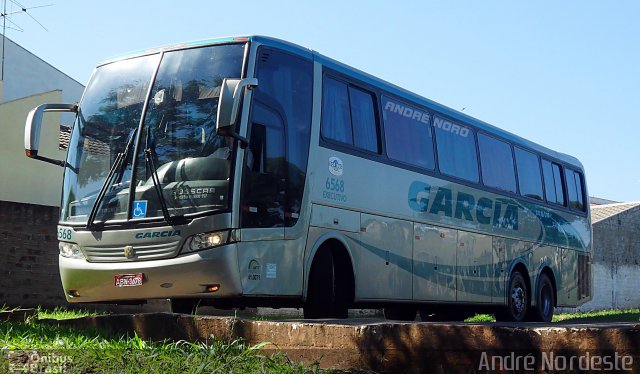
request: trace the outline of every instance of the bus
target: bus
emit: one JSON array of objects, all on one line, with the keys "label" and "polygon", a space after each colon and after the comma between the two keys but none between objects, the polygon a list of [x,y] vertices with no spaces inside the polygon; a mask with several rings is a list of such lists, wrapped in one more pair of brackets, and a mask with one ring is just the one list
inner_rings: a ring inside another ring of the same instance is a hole
[{"label": "bus", "polygon": [[[583,166],[576,158],[546,148],[290,42],[262,36],[244,36],[185,43],[148,50],[105,61],[96,67],[78,104],[43,104],[28,113],[25,130],[26,156],[64,167],[58,236],[60,278],[69,303],[143,303],[150,299],[170,299],[173,312],[190,313],[198,305],[231,308],[264,306],[303,308],[305,318],[345,318],[350,308],[382,308],[387,319],[404,320],[456,319],[477,311],[493,312],[500,321],[550,321],[556,307],[576,307],[592,298],[590,210]],[[72,112],[75,116],[65,160],[55,160],[37,152],[42,119],[46,112]]]}]

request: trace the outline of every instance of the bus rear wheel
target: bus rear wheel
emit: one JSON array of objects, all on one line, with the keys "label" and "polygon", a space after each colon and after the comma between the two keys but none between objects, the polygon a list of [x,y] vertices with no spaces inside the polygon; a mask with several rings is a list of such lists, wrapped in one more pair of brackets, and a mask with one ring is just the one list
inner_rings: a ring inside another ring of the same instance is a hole
[{"label": "bus rear wheel", "polygon": [[525,320],[528,312],[530,303],[529,296],[530,295],[526,280],[520,272],[516,270],[511,273],[507,291],[507,305],[499,311],[495,313],[496,320],[500,321],[521,322]]},{"label": "bus rear wheel", "polygon": [[539,278],[536,293],[536,306],[531,309],[529,320],[533,321],[540,322],[551,322],[554,312],[555,299],[553,287],[551,280],[547,274],[542,273]]}]

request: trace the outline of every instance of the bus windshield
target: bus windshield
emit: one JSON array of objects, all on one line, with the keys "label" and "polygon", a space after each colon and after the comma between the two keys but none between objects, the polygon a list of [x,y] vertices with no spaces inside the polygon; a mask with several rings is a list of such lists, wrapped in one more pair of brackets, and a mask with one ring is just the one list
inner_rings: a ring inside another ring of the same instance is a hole
[{"label": "bus windshield", "polygon": [[[67,161],[72,166],[65,171],[60,221],[86,223],[91,211],[95,209],[95,220],[102,222],[106,221],[163,217],[162,204],[171,216],[224,210],[229,207],[228,189],[232,178],[233,142],[215,134],[216,117],[220,87],[224,78],[237,78],[241,77],[244,44],[230,44],[172,51],[114,62],[98,68],[87,86],[71,136]],[[98,198],[102,189],[104,195]]]}]

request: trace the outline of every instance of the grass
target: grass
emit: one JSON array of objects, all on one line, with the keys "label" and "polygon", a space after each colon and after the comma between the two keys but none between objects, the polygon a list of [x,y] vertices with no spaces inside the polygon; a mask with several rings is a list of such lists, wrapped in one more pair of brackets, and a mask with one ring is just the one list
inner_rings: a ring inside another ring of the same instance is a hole
[{"label": "grass", "polygon": [[39,307],[37,309],[37,319],[54,319],[58,320],[71,319],[91,316],[104,315],[109,313],[103,311],[99,311],[82,309],[69,309],[61,307],[56,307],[52,310],[46,309]]},{"label": "grass", "polygon": [[487,314],[476,314],[475,316],[465,319],[464,322],[480,323],[483,322],[495,322],[495,319],[493,315]]},{"label": "grass", "polygon": [[[552,322],[558,322],[585,323],[614,322],[636,322],[640,321],[640,309],[615,310],[607,310],[591,312],[559,313],[553,316]],[[493,315],[485,314],[478,314],[464,321],[476,323],[485,322],[495,322]]]},{"label": "grass", "polygon": [[636,308],[637,309],[615,310],[609,310],[590,312],[562,313],[554,316],[553,321],[556,322],[594,323],[601,322],[636,322],[640,321],[640,309]]},{"label": "grass", "polygon": [[31,372],[100,373],[197,373],[205,372],[244,373],[312,373],[321,372],[317,364],[308,366],[292,362],[281,352],[267,353],[262,350],[270,343],[264,343],[252,346],[245,344],[242,340],[224,341],[212,337],[208,343],[172,342],[153,342],[144,340],[136,335],[129,337],[115,337],[96,331],[82,331],[32,322],[16,323],[0,322],[0,372],[26,371]]},{"label": "grass", "polygon": [[[317,363],[310,365],[291,362],[284,353],[275,350],[267,343],[248,345],[243,340],[226,341],[212,337],[205,343],[175,342],[171,341],[155,342],[144,340],[137,336],[114,336],[95,330],[79,330],[39,323],[39,319],[65,319],[104,314],[106,312],[58,308],[51,310],[38,308],[36,317],[24,323],[0,322],[0,372],[38,372],[93,373],[200,373],[204,372],[245,373],[314,373],[323,372]],[[592,312],[560,313],[554,316],[554,322],[592,323],[597,322],[636,322],[640,320],[640,309],[627,309]],[[493,316],[484,314],[469,318],[465,322],[493,322]],[[12,310],[2,306],[1,311]]]},{"label": "grass", "polygon": [[[602,322],[636,322],[640,321],[640,309],[615,310],[610,310],[591,312],[557,313],[553,318],[553,322],[591,323]],[[101,315],[105,315],[109,312],[80,309],[69,309],[57,307],[52,310],[37,308],[37,319],[57,319],[59,320]],[[259,316],[248,317],[248,319],[256,321],[274,321],[298,319],[297,317],[289,315]],[[490,322],[495,322],[494,316],[490,314],[476,314],[475,316],[465,319],[465,322],[477,323]],[[3,307],[0,311],[8,311],[13,310]]]}]

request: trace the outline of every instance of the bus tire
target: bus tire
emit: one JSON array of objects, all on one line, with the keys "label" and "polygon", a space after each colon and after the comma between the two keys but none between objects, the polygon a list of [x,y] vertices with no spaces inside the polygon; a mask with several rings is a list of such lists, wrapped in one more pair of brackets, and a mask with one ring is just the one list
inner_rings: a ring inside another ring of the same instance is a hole
[{"label": "bus tire", "polygon": [[336,298],[335,286],[335,275],[332,252],[326,248],[320,250],[315,257],[311,268],[309,277],[307,298],[304,304],[303,309],[304,319],[334,318],[333,306]]},{"label": "bus tire", "polygon": [[383,308],[384,317],[388,320],[407,321],[415,321],[417,309],[415,307],[408,305],[391,305]]},{"label": "bus tire", "polygon": [[183,299],[179,298],[170,300],[171,306],[171,312],[173,313],[184,314],[195,315],[199,304],[199,300],[195,299]]},{"label": "bus tire", "polygon": [[530,303],[529,297],[530,294],[525,277],[517,269],[511,274],[507,290],[507,305],[495,313],[496,320],[499,321],[522,322],[526,319]]},{"label": "bus tire", "polygon": [[547,274],[543,273],[539,276],[538,285],[536,289],[536,306],[531,309],[529,320],[537,322],[551,322],[554,313],[555,297],[553,287],[551,280]]}]

